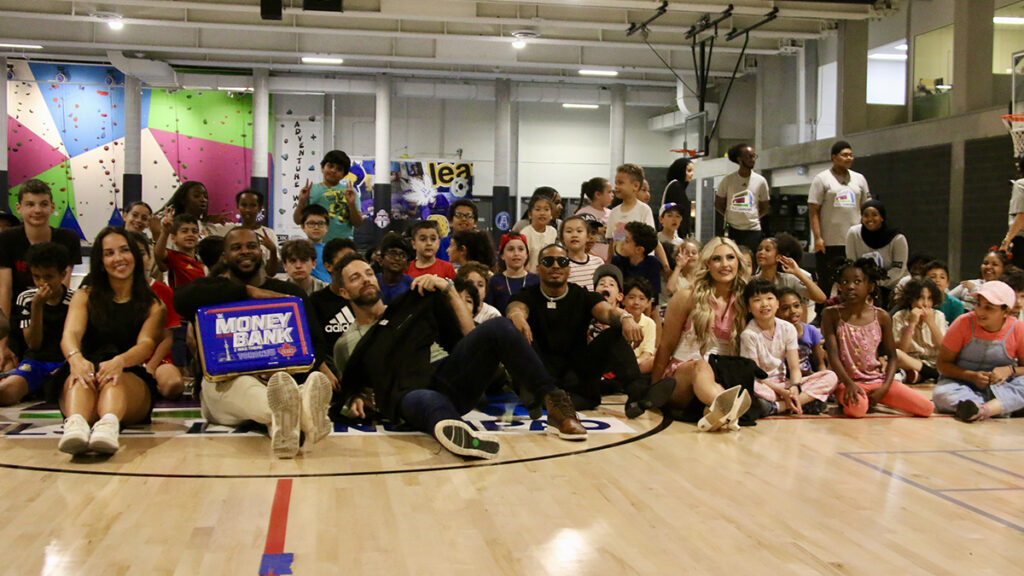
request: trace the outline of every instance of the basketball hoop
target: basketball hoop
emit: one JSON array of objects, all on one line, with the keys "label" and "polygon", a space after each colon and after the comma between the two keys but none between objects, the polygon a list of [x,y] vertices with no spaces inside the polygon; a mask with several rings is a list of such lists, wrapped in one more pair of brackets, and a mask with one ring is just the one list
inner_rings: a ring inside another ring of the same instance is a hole
[{"label": "basketball hoop", "polygon": [[[697,150],[687,149],[670,149],[670,152],[682,154],[684,158],[695,158],[699,155]],[[1022,120],[1024,120],[1024,115],[1021,115]]]},{"label": "basketball hoop", "polygon": [[1024,114],[1011,114],[1002,116],[1003,122],[1007,128],[1013,140],[1015,156],[1019,156],[1024,155]]}]

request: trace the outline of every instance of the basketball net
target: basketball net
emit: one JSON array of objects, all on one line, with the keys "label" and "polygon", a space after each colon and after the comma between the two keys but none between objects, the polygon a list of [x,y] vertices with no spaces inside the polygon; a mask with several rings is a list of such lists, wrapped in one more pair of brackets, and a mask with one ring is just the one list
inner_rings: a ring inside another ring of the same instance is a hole
[{"label": "basketball net", "polygon": [[1003,122],[1007,128],[1013,140],[1015,156],[1019,156],[1024,155],[1024,114],[1011,114],[1002,116]]}]

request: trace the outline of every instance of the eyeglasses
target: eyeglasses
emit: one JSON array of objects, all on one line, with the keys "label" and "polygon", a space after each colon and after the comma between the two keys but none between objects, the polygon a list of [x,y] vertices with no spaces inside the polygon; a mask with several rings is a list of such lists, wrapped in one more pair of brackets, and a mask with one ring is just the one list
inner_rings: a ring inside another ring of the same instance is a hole
[{"label": "eyeglasses", "polygon": [[850,159],[854,158],[854,154],[852,153],[841,153],[837,155],[843,158]]},{"label": "eyeglasses", "polygon": [[452,217],[459,219],[473,219],[474,215],[471,213],[455,213]]},{"label": "eyeglasses", "polygon": [[398,249],[390,249],[383,252],[382,255],[385,257],[389,257],[403,260],[408,258],[408,254],[404,250]]},{"label": "eyeglasses", "polygon": [[306,221],[304,225],[306,226],[319,228],[320,227],[327,227],[329,223],[322,221]]},{"label": "eyeglasses", "polygon": [[569,267],[570,263],[570,258],[563,256],[558,257],[552,256],[544,256],[539,259],[539,265],[546,267],[552,267],[557,263],[558,267],[563,268]]}]

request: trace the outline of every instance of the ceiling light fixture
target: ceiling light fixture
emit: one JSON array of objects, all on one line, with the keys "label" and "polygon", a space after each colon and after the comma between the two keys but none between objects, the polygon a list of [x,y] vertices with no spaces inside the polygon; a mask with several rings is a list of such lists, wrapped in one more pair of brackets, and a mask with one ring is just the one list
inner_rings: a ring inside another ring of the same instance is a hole
[{"label": "ceiling light fixture", "polygon": [[898,45],[893,48],[898,51],[905,52],[909,50],[909,48],[908,44],[904,43]]},{"label": "ceiling light fixture", "polygon": [[993,23],[998,24],[1020,25],[1024,25],[1024,17],[1000,17],[996,16],[998,17],[993,17]]},{"label": "ceiling light fixture", "polygon": [[907,54],[899,54],[879,53],[877,54],[871,54],[867,57],[872,60],[891,61],[907,61]]},{"label": "ceiling light fixture", "polygon": [[532,40],[540,37],[539,33],[529,30],[519,30],[511,32],[511,36],[515,39],[512,42],[512,48],[519,50],[525,48],[529,40]]},{"label": "ceiling light fixture", "polygon": [[588,69],[579,69],[579,75],[590,76],[614,77],[618,76],[618,71],[612,70]]},{"label": "ceiling light fixture", "polygon": [[563,108],[572,109],[598,109],[600,105],[594,104],[587,104],[567,103],[563,103],[562,106]]},{"label": "ceiling light fixture", "polygon": [[341,58],[333,57],[309,56],[305,56],[301,58],[302,63],[307,64],[316,64],[339,65],[345,61]]},{"label": "ceiling light fixture", "polygon": [[124,23],[122,20],[122,15],[115,12],[98,11],[90,13],[89,16],[99,21],[107,24],[110,29],[115,30],[120,30],[124,28]]},{"label": "ceiling light fixture", "polygon": [[11,43],[0,43],[0,48],[21,49],[28,49],[37,50],[44,49],[42,45],[21,44]]}]

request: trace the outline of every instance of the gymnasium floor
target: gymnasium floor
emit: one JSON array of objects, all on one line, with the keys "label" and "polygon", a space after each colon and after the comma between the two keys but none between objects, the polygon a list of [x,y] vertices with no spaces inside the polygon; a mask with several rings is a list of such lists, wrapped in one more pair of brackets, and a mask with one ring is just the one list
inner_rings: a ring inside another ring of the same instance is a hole
[{"label": "gymnasium floor", "polygon": [[[193,403],[159,409],[152,428],[125,431],[121,451],[109,459],[69,457],[56,451],[60,418],[47,408],[27,404],[0,412],[0,488],[6,496],[0,505],[0,574],[241,574],[689,574],[1013,574],[1024,566],[1024,418],[965,425],[945,416],[924,420],[878,412],[861,421],[824,417],[767,419],[738,433],[700,434],[693,425],[666,422],[656,411],[630,422],[616,403],[585,415],[591,438],[584,444],[564,442],[522,423],[501,430],[502,450],[498,461],[465,463],[421,434],[338,427],[333,435],[290,462],[270,458],[267,438],[251,432],[204,426]],[[493,429],[495,417],[475,412],[470,418]]]}]

